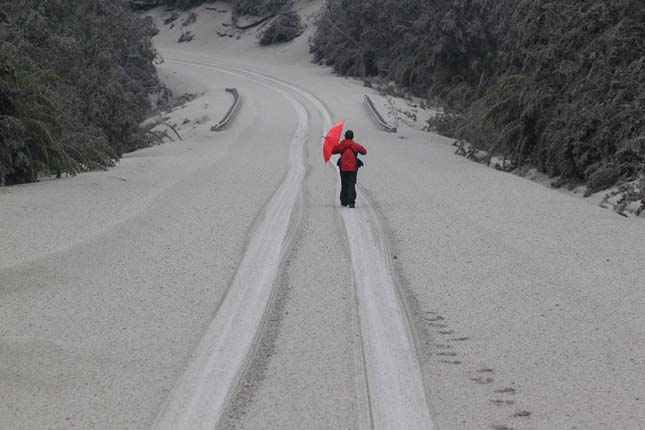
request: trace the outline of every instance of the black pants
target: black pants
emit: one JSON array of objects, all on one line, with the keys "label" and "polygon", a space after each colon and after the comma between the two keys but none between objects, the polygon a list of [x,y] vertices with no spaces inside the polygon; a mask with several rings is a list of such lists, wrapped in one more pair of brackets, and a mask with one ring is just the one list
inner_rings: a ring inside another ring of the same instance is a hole
[{"label": "black pants", "polygon": [[355,204],[356,196],[356,189],[355,187],[357,179],[357,171],[340,171],[341,181],[341,186],[340,201],[343,206],[351,205]]}]

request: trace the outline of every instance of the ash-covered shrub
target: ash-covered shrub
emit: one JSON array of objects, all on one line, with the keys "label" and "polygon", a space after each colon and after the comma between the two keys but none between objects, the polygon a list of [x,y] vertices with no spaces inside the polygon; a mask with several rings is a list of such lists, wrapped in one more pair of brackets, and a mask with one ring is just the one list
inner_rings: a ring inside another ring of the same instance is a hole
[{"label": "ash-covered shrub", "polygon": [[603,167],[594,171],[589,177],[587,181],[587,189],[585,192],[585,197],[606,189],[615,185],[621,176],[619,170],[614,167]]},{"label": "ash-covered shrub", "polygon": [[302,34],[304,28],[303,27],[300,16],[295,11],[291,11],[280,15],[273,20],[262,33],[259,42],[261,45],[265,46],[277,43],[281,43],[290,41]]},{"label": "ash-covered shrub", "polygon": [[448,113],[438,113],[434,116],[428,119],[428,123],[426,129],[429,131],[446,136],[450,136],[454,137],[458,128],[460,123],[460,119],[459,115]]},{"label": "ash-covered shrub", "polygon": [[194,34],[190,31],[183,31],[178,40],[178,43],[183,43],[192,41],[194,38]]},{"label": "ash-covered shrub", "polygon": [[164,26],[165,25],[169,25],[174,23],[179,17],[180,16],[178,12],[174,11],[163,21]]},{"label": "ash-covered shrub", "polygon": [[186,27],[193,24],[197,21],[197,14],[193,12],[191,12],[182,23],[182,27]]}]

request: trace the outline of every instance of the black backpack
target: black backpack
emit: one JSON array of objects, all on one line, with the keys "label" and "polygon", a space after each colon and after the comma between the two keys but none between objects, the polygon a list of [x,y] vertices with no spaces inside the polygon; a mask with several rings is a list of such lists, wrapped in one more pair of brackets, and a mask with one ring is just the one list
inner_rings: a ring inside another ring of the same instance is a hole
[{"label": "black backpack", "polygon": [[337,165],[340,169],[341,165],[341,161],[342,157],[343,156],[345,151],[350,150],[353,152],[354,152],[356,162],[357,170],[363,166],[364,166],[364,163],[359,159],[358,155],[359,154],[355,152],[350,148],[346,148],[341,154],[341,155],[337,161]]}]

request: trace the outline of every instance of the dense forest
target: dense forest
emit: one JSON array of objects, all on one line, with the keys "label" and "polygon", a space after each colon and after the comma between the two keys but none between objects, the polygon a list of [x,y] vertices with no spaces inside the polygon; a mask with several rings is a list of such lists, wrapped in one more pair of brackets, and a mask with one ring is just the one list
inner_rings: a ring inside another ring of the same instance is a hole
[{"label": "dense forest", "polygon": [[629,181],[642,174],[645,158],[645,4],[642,0],[580,0],[575,2],[559,0],[329,0],[311,44],[315,60],[332,66],[340,74],[362,77],[381,76],[418,95],[440,103],[446,111],[429,124],[434,131],[463,140],[509,161],[508,170],[529,164],[561,180],[556,184],[586,182],[590,192],[601,190],[620,181]]},{"label": "dense forest", "polygon": [[39,1],[35,0],[0,1],[0,185],[32,182],[42,175],[74,174],[80,171],[112,165],[125,152],[147,145],[146,135],[138,126],[150,110],[149,95],[161,88],[152,62],[156,54],[150,42],[155,28],[150,20],[143,20],[133,15],[126,4],[117,0],[88,0],[77,2],[62,0]]}]

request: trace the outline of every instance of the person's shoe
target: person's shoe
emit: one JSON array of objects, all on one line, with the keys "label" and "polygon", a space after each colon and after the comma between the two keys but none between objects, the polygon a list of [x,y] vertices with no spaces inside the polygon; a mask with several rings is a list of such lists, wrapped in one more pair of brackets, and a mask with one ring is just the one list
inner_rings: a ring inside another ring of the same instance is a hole
[{"label": "person's shoe", "polygon": [[348,204],[346,203],[342,203],[340,204],[344,207],[348,206]]},{"label": "person's shoe", "polygon": [[349,206],[351,208],[355,208],[355,204],[354,203],[350,203]]}]

